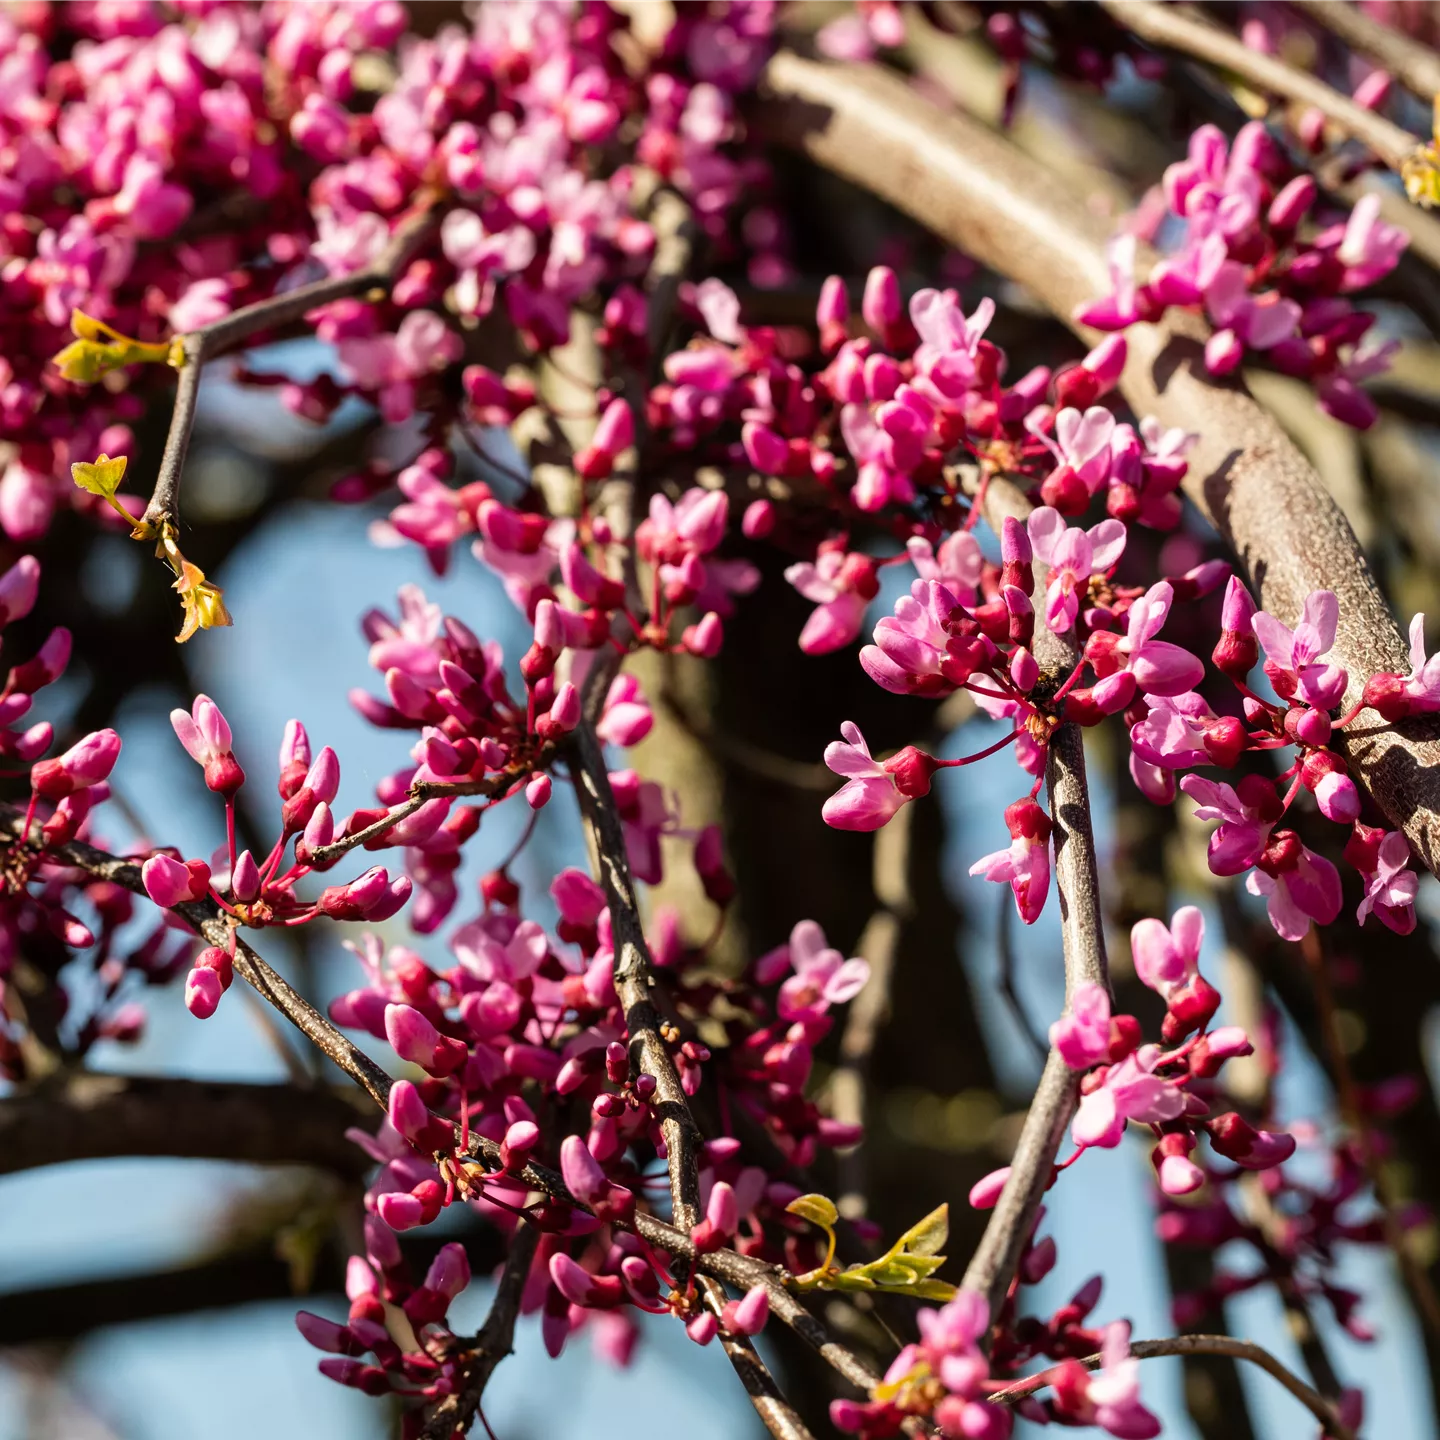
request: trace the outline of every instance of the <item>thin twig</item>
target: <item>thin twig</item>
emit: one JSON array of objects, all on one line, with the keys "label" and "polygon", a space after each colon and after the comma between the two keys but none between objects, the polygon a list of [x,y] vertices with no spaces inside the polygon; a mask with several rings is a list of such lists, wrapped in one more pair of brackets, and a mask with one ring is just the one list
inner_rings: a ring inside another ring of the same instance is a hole
[{"label": "thin twig", "polygon": [[458,1389],[439,1402],[431,1412],[421,1432],[421,1440],[448,1440],[457,1432],[467,1434],[481,1403],[486,1385],[501,1361],[512,1352],[515,1324],[540,1233],[523,1219],[514,1232],[489,1314],[475,1340],[469,1360],[463,1367]]},{"label": "thin twig", "polygon": [[286,291],[244,307],[179,338],[184,354],[170,427],[152,495],[142,519],[157,526],[163,518],[178,522],[180,484],[196,412],[204,363],[242,345],[261,332],[279,329],[302,318],[308,311],[343,298],[376,289],[387,290],[434,232],[439,217],[436,198],[427,194],[413,212],[397,227],[386,246],[371,264],[348,275],[332,277]]},{"label": "thin twig", "polygon": [[1312,75],[1249,46],[1239,38],[1156,0],[1102,0],[1103,7],[1115,22],[1153,46],[1179,53],[1232,73],[1257,91],[1277,95],[1321,111],[1336,127],[1374,152],[1392,170],[1399,174],[1420,144],[1418,137],[1355,102]]},{"label": "thin twig", "polygon": [[[1186,1335],[1168,1339],[1131,1342],[1130,1355],[1138,1359],[1193,1355],[1214,1355],[1246,1360],[1267,1372],[1308,1409],[1320,1423],[1331,1440],[1355,1440],[1353,1433],[1342,1421],[1335,1407],[1315,1390],[1297,1377],[1267,1351],[1252,1342],[1221,1335]],[[987,1397],[991,1404],[1010,1404],[1032,1395],[1050,1383],[1051,1371],[1045,1371]],[[1080,1364],[1091,1370],[1099,1368],[1104,1360],[1099,1353],[1080,1360]]]},{"label": "thin twig", "polygon": [[1309,19],[1338,38],[1347,46],[1386,70],[1415,95],[1429,103],[1440,93],[1440,54],[1411,35],[1404,34],[1376,20],[1356,6],[1331,0],[1291,0],[1291,8],[1299,10]]},{"label": "thin twig", "polygon": [[[721,1329],[720,1336],[721,1345],[763,1424],[777,1440],[813,1440],[813,1436],[792,1406],[784,1398],[772,1374],[747,1336]],[[712,1276],[701,1276],[699,1285],[706,1306],[719,1321],[726,1301],[724,1287]]]}]

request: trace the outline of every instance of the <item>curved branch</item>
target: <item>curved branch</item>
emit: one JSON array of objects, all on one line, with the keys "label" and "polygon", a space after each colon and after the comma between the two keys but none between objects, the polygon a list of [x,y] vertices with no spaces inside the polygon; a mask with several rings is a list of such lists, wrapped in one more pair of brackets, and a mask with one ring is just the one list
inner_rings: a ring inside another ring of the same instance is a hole
[{"label": "curved branch", "polygon": [[1116,23],[1153,46],[1185,55],[1238,76],[1254,89],[1316,108],[1349,137],[1365,145],[1398,174],[1421,144],[1419,138],[1337,91],[1314,76],[1245,44],[1240,38],[1181,12],[1177,7],[1152,0],[1101,0],[1104,9]]},{"label": "curved branch", "polygon": [[[1216,1355],[1249,1361],[1267,1372],[1312,1413],[1332,1440],[1354,1440],[1353,1432],[1344,1423],[1331,1403],[1286,1368],[1270,1353],[1252,1342],[1221,1335],[1186,1335],[1168,1339],[1132,1342],[1130,1354],[1138,1359],[1193,1355]],[[1009,1404],[1032,1395],[1050,1383],[1050,1371],[1045,1371],[986,1397],[992,1404]],[[1094,1370],[1102,1365],[1102,1355],[1095,1354],[1078,1361],[1087,1369]]]},{"label": "curved branch", "polygon": [[[771,101],[758,116],[767,133],[886,199],[993,269],[1021,283],[1063,318],[1110,288],[1103,226],[1061,177],[1043,171],[1002,138],[963,116],[944,113],[912,92],[903,81],[871,67],[814,63],[782,51],[765,73]],[[1209,377],[1203,363],[1204,322],[1185,314],[1159,325],[1138,324],[1126,332],[1130,358],[1121,387],[1137,414],[1153,414],[1164,424],[1199,432],[1184,490],[1224,537],[1266,609],[1289,621],[1313,589],[1332,589],[1340,600],[1340,628],[1332,655],[1351,675],[1345,706],[1357,704],[1365,679],[1379,671],[1409,672],[1406,644],[1371,576],[1349,525],[1295,445],[1241,385]],[[1336,738],[1359,780],[1433,871],[1440,870],[1440,726],[1431,718],[1388,727],[1372,710]]]},{"label": "curved branch", "polygon": [[1431,102],[1440,91],[1440,55],[1432,48],[1372,18],[1355,6],[1335,0],[1291,0],[1291,6],[1320,27],[1334,35],[1346,45],[1392,74],[1404,87],[1423,100]]},{"label": "curved branch", "polygon": [[373,1163],[344,1134],[361,1116],[345,1094],[326,1088],[87,1073],[0,1098],[0,1175],[81,1159],[135,1156],[223,1159],[265,1164],[308,1164],[358,1179]]}]

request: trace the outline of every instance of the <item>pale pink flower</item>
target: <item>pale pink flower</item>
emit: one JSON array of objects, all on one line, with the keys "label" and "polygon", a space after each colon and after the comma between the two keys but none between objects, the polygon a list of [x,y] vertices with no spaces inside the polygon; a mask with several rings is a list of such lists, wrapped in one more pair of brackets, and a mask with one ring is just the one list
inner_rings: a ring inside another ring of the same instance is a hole
[{"label": "pale pink flower", "polygon": [[1035,556],[1050,567],[1051,572],[1047,586],[1045,620],[1051,630],[1061,634],[1073,627],[1092,575],[1107,572],[1118,562],[1125,548],[1126,527],[1117,520],[1107,519],[1086,530],[1066,526],[1064,519],[1057,510],[1047,506],[1036,509],[1028,518],[1027,529]]},{"label": "pale pink flower", "polygon": [[829,743],[824,754],[824,764],[834,772],[846,777],[846,783],[822,806],[822,819],[834,829],[872,831],[880,828],[910,800],[900,792],[893,776],[878,762],[874,760],[858,727],[847,720],[840,727],[843,741]]},{"label": "pale pink flower", "polygon": [[1335,644],[1338,619],[1338,600],[1332,591],[1314,591],[1306,598],[1301,617],[1293,632],[1265,611],[1257,611],[1252,620],[1254,632],[1266,652],[1265,673],[1281,698],[1287,701],[1297,695],[1316,709],[1329,710],[1341,701],[1347,682],[1347,672],[1337,664],[1320,662]]},{"label": "pale pink flower", "polygon": [[1253,895],[1266,897],[1268,918],[1282,939],[1300,941],[1309,930],[1312,920],[1321,925],[1332,923],[1338,914],[1342,903],[1341,881],[1335,867],[1327,860],[1301,845],[1298,857],[1290,867],[1275,875],[1256,868],[1247,876],[1246,887]]},{"label": "pale pink flower", "polygon": [[1109,996],[1104,986],[1088,981],[1076,987],[1068,1012],[1051,1026],[1049,1034],[1050,1044],[1072,1069],[1083,1071],[1107,1059],[1110,1051],[1110,1029],[1111,1009]]},{"label": "pale pink flower", "polygon": [[864,986],[871,972],[868,962],[861,958],[844,959],[840,951],[828,945],[822,928],[814,920],[802,920],[793,928],[789,943],[789,958],[794,974],[781,985],[777,1007],[780,1018],[790,1022],[821,1018],[832,1004],[848,1003]]},{"label": "pale pink flower", "polygon": [[1132,1119],[1145,1125],[1176,1119],[1184,1111],[1185,1099],[1180,1088],[1153,1074],[1162,1053],[1158,1046],[1148,1044],[1101,1073],[1101,1083],[1082,1097],[1072,1128],[1072,1138],[1079,1147],[1112,1148],[1119,1144],[1127,1122]]}]

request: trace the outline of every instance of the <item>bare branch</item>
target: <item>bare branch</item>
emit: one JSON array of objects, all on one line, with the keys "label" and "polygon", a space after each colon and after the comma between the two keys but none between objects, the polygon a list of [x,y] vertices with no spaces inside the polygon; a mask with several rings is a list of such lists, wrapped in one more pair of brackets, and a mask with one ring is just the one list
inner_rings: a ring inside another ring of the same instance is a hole
[{"label": "bare branch", "polygon": [[414,212],[399,224],[385,248],[369,266],[348,275],[333,277],[285,291],[245,307],[180,337],[184,354],[173,414],[155,485],[143,519],[157,526],[164,516],[178,522],[180,483],[196,412],[203,365],[263,332],[284,328],[319,306],[375,289],[387,290],[433,233],[439,219],[436,197],[425,195]]},{"label": "bare branch", "polygon": [[361,1117],[348,1095],[327,1088],[88,1073],[79,1073],[0,1099],[0,1175],[85,1158],[152,1156],[222,1159],[267,1164],[309,1164],[357,1179],[372,1163],[343,1133]]},{"label": "bare branch", "polygon": [[448,1440],[456,1432],[467,1433],[480,1406],[485,1388],[499,1363],[512,1352],[514,1331],[527,1278],[540,1235],[531,1224],[521,1221],[511,1240],[504,1267],[489,1314],[475,1340],[470,1361],[466,1366],[458,1389],[438,1403],[430,1414],[421,1433],[421,1440]]},{"label": "bare branch", "polygon": [[1319,109],[1339,130],[1371,149],[1391,170],[1399,173],[1421,143],[1416,136],[1360,105],[1312,75],[1249,46],[1239,38],[1157,0],[1102,0],[1103,7],[1115,22],[1155,47],[1177,52],[1236,75],[1254,89]]},{"label": "bare branch", "polygon": [[[1131,1342],[1130,1354],[1138,1359],[1192,1355],[1217,1355],[1246,1360],[1264,1370],[1309,1409],[1332,1440],[1354,1440],[1353,1432],[1342,1422],[1335,1407],[1316,1391],[1293,1374],[1267,1351],[1252,1342],[1221,1335],[1186,1335],[1168,1339]],[[987,1397],[991,1404],[1010,1404],[1035,1393],[1049,1384],[1050,1372],[1045,1371]],[[1080,1360],[1080,1364],[1091,1370],[1100,1368],[1103,1356],[1096,1354]]]},{"label": "bare branch", "polygon": [[[1060,317],[1111,288],[1105,253],[1106,228],[1067,183],[970,118],[941,111],[875,67],[823,64],[782,52],[771,61],[765,77],[773,101],[757,117],[768,134],[885,198],[990,267],[1026,286]],[[1126,331],[1130,360],[1121,386],[1135,412],[1199,433],[1184,491],[1224,537],[1266,609],[1289,621],[1314,589],[1332,589],[1340,601],[1339,635],[1331,656],[1350,673],[1345,707],[1357,704],[1366,679],[1379,671],[1409,673],[1407,646],[1372,578],[1349,525],[1301,453],[1273,419],[1237,382],[1215,380],[1203,367],[1203,344],[1209,330],[1197,316],[1181,315],[1160,325],[1137,324]],[[1430,718],[1388,726],[1371,710],[1335,738],[1359,780],[1432,870],[1440,869],[1440,727]]]}]

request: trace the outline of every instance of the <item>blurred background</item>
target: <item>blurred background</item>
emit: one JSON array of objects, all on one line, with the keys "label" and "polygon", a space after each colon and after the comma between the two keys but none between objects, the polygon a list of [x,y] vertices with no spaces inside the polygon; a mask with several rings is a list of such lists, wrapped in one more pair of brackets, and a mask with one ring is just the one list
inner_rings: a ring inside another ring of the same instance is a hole
[{"label": "blurred background", "polygon": [[[1055,907],[1031,930],[1015,923],[1008,891],[967,877],[973,859],[1000,846],[1015,773],[1006,759],[941,775],[937,803],[912,806],[876,840],[827,830],[818,813],[834,782],[817,762],[843,718],[859,722],[877,751],[940,734],[942,754],[970,753],[998,736],[987,719],[885,694],[863,677],[852,652],[813,661],[794,648],[807,606],[782,579],[776,557],[754,553],[765,582],[734,619],[719,661],[641,667],[659,722],[633,763],[678,793],[687,825],[723,820],[741,891],[717,952],[733,964],[782,942],[797,919],[815,917],[836,945],[890,971],[866,1077],[867,1147],[830,1179],[893,1235],[944,1199],[952,1205],[951,1255],[964,1258],[980,1230],[963,1199],[972,1183],[1007,1157],[1040,1065],[1035,1042],[1061,1004]],[[251,833],[270,834],[279,805],[270,783],[284,722],[294,715],[343,759],[341,806],[370,804],[376,781],[405,763],[407,738],[366,726],[345,699],[352,687],[379,688],[357,620],[412,583],[516,659],[528,632],[492,577],[461,548],[444,579],[429,574],[418,550],[378,548],[366,532],[385,507],[341,507],[325,498],[331,481],[406,441],[357,405],[317,429],[214,366],[186,476],[187,554],[223,584],[236,625],[175,648],[173,597],[143,548],[65,517],[44,543],[41,606],[13,635],[17,655],[53,623],[73,628],[77,661],[36,708],[63,735],[113,723],[125,739],[104,839],[116,848],[148,838],[206,855],[223,837],[223,815],[171,733],[167,712],[203,689],[223,707],[251,782],[242,796]],[[0,1179],[0,1440],[377,1437],[396,1433],[384,1406],[322,1379],[292,1320],[298,1306],[341,1315],[340,1277],[354,1217],[358,1153],[351,1174],[164,1159],[81,1161]],[[1137,796],[1116,734],[1100,730],[1089,752],[1121,1008],[1157,1018],[1127,963],[1132,920],[1198,903],[1207,915],[1206,969],[1227,996],[1222,1019],[1245,1022],[1272,1006],[1286,1059],[1280,1118],[1319,1139],[1338,1125],[1331,1069],[1301,965],[1242,897],[1214,892],[1198,826]],[[1410,342],[1381,392],[1382,420],[1364,436],[1324,420],[1304,387],[1271,375],[1252,378],[1347,512],[1398,612],[1440,608],[1440,369],[1432,273],[1407,265],[1383,306],[1382,325]],[[498,1440],[673,1436],[678,1405],[695,1440],[759,1433],[718,1348],[696,1349],[675,1324],[648,1325],[629,1374],[596,1357],[583,1333],[552,1363],[528,1321],[486,1394],[485,1414]],[[1417,1101],[1389,1125],[1384,1162],[1397,1196],[1440,1204],[1440,1116],[1434,1088],[1440,894],[1427,876],[1414,936],[1334,928],[1346,1059],[1362,1084],[1402,1074],[1418,1081]],[[895,263],[910,285],[961,280],[968,310],[986,292],[1002,307],[990,335],[1009,352],[1012,375],[1079,348],[1022,295],[943,252],[889,210],[779,155],[799,278],[771,293],[737,283],[747,323],[803,323],[825,273]],[[1173,1333],[1172,1300],[1202,1287],[1237,1257],[1160,1243],[1145,1145],[1135,1141],[1076,1166],[1045,1226],[1060,1254],[1029,1308],[1046,1314],[1100,1269],[1107,1279],[1097,1316],[1131,1318],[1137,1337]],[[1089,181],[1097,208],[1119,215],[1227,97],[1123,81],[1105,102],[1036,71],[1013,134],[1042,163]],[[1363,1343],[1315,1312],[1321,1340],[1341,1380],[1366,1389],[1369,1434],[1412,1440],[1436,1435],[1436,1335],[1427,1336],[1385,1250],[1353,1247],[1339,1254],[1340,1283],[1359,1292],[1374,1341]],[[91,1066],[116,1073],[339,1086],[237,986],[210,1022],[191,1019],[176,985],[143,995],[149,1018],[139,1042],[96,1046]],[[1311,1436],[1311,1417],[1261,1374],[1220,1362],[1147,1361],[1144,1394],[1175,1437]],[[1000,68],[978,44],[928,31],[915,12],[904,61],[932,94],[993,119],[1000,105]],[[358,982],[356,960],[326,935],[266,943],[265,955],[320,1004]],[[560,866],[584,861],[569,799],[558,790],[515,874],[537,896]],[[1273,1291],[1264,1288],[1202,1324],[1256,1340],[1298,1371],[1300,1353]],[[511,849],[517,816],[502,808],[469,850],[456,922],[475,910],[475,879]],[[247,357],[253,369],[305,379],[334,364],[326,348],[306,341]],[[802,1409],[827,1393],[828,1378],[767,1333],[771,1358]],[[464,1238],[479,1276],[499,1261],[494,1237],[450,1214],[423,1243]],[[819,1076],[838,1109],[854,1102],[853,1078],[835,1069],[837,1033]],[[452,1311],[457,1329],[484,1316],[488,1283],[478,1281]],[[400,919],[382,929],[443,964],[443,936],[416,941]],[[157,412],[140,435],[143,457],[158,455],[167,415]],[[1194,524],[1172,544],[1199,555],[1211,538]],[[1432,1230],[1418,1246],[1432,1279],[1440,1276]],[[1200,634],[1215,616],[1196,605],[1188,620]],[[655,901],[694,900],[681,881]]]}]

